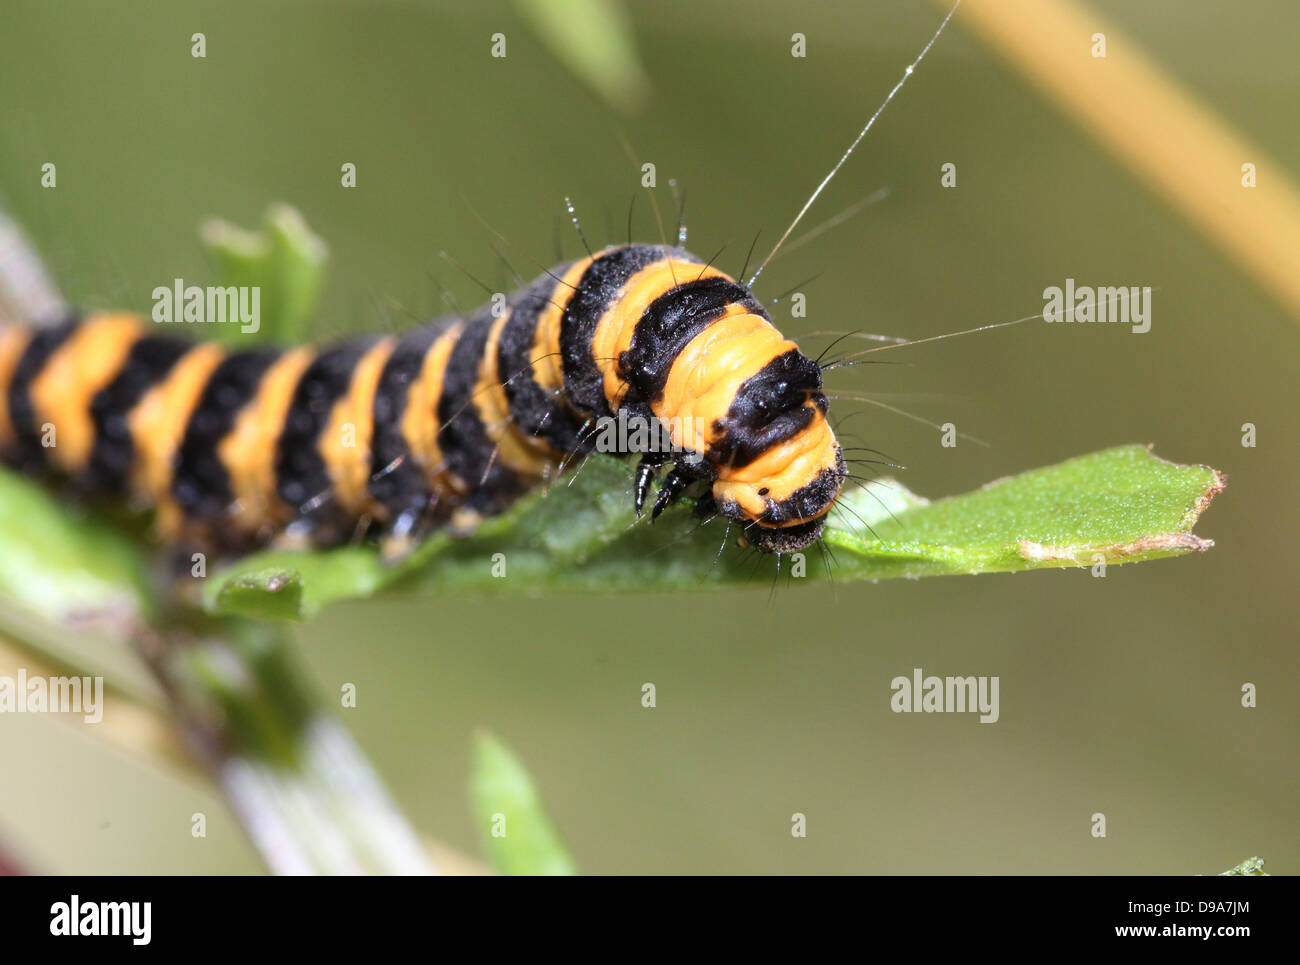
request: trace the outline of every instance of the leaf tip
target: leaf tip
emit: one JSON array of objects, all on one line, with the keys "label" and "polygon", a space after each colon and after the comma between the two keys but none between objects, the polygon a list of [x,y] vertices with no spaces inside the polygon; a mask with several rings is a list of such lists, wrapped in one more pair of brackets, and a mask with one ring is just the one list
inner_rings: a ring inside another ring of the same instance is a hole
[{"label": "leaf tip", "polygon": [[239,572],[222,580],[208,600],[208,609],[212,612],[260,617],[276,617],[281,619],[302,620],[308,616],[303,597],[304,579],[299,571],[289,567],[271,567],[251,572]]},{"label": "leaf tip", "polygon": [[1228,474],[1210,467],[1206,467],[1211,472],[1213,481],[1203,494],[1199,497],[1194,508],[1195,515],[1199,516],[1207,509],[1214,498],[1226,489],[1228,482]]}]

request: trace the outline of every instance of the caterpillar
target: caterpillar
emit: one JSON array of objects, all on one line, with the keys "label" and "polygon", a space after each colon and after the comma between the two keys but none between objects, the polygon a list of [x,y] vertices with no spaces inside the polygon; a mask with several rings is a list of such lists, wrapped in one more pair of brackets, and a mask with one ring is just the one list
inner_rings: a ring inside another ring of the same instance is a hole
[{"label": "caterpillar", "polygon": [[849,474],[830,423],[821,367],[778,331],[750,286],[952,18],[950,14],[746,285],[679,247],[628,243],[603,250],[545,272],[505,301],[468,316],[425,325],[401,336],[359,336],[324,346],[235,350],[152,331],[150,320],[123,312],[74,315],[50,325],[14,324],[0,329],[0,458],[27,471],[58,473],[83,492],[110,495],[152,508],[159,533],[166,542],[238,553],[269,542],[301,546],[333,545],[361,531],[376,533],[387,557],[399,558],[435,527],[469,530],[596,447],[597,429],[615,418],[651,428],[644,443],[614,450],[639,459],[632,488],[634,509],[640,516],[656,476],[662,476],[650,511],[653,520],[692,487],[700,492],[699,509],[737,523],[746,542],[765,554],[795,551],[817,540]]},{"label": "caterpillar", "polygon": [[398,337],[360,336],[319,348],[230,350],[153,331],[149,319],[118,313],[91,314],[42,328],[8,327],[0,335],[0,447],[9,463],[31,470],[56,470],[83,490],[133,498],[154,508],[163,539],[238,550],[276,537],[317,545],[339,542],[367,520],[381,526],[390,553],[443,522],[465,527],[495,512],[593,447],[599,420],[618,417],[653,427],[658,437],[640,456],[634,489],[639,514],[656,473],[667,468],[651,510],[655,518],[694,482],[708,487],[704,504],[739,524],[749,541],[762,551],[791,551],[815,540],[848,472],[828,421],[820,368],[780,333],[749,289],[680,248],[624,244],[545,273],[496,310],[487,307],[463,321],[435,322]]}]

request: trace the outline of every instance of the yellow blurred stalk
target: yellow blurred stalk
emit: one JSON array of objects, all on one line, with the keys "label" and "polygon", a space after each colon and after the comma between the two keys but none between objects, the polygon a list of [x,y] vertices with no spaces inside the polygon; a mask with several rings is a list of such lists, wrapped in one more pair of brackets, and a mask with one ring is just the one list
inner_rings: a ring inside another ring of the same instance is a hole
[{"label": "yellow blurred stalk", "polygon": [[[1300,273],[1296,262],[1300,247],[1300,195],[1283,168],[1184,90],[1111,23],[1084,4],[1073,0],[965,0],[956,18],[982,38],[1092,136],[1230,256],[1300,320]],[[1243,187],[1243,164],[1254,164],[1258,187]],[[1105,57],[1093,57],[1093,34],[1105,34]]]}]

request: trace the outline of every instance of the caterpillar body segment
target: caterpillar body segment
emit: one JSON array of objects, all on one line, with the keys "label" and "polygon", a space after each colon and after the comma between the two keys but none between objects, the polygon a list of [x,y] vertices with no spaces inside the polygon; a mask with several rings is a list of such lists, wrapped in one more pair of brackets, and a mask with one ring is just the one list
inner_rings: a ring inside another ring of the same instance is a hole
[{"label": "caterpillar body segment", "polygon": [[[144,318],[116,313],[93,313],[44,328],[9,326],[0,331],[0,450],[9,464],[65,476],[81,487],[153,506],[164,539],[237,553],[277,538],[325,546],[372,527],[399,553],[437,525],[471,526],[596,448],[642,457],[634,488],[638,513],[656,474],[671,463],[655,502],[655,515],[691,485],[704,491],[702,505],[740,524],[748,541],[762,551],[796,550],[816,539],[848,473],[828,422],[819,366],[783,337],[749,289],[680,248],[627,244],[548,271],[500,307],[461,320],[432,323],[397,337],[360,336],[322,347],[230,349],[182,338]],[[650,428],[634,441],[602,446],[612,420]]]}]

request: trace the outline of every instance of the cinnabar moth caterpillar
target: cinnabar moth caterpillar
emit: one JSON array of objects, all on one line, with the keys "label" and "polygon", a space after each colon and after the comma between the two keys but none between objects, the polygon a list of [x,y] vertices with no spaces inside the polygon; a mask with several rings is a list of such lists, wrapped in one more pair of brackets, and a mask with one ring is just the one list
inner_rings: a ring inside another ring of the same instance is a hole
[{"label": "cinnabar moth caterpillar", "polygon": [[373,524],[397,555],[436,525],[467,526],[510,505],[518,496],[592,449],[604,420],[622,418],[650,428],[639,445],[622,444],[611,451],[641,455],[633,489],[638,514],[655,474],[668,466],[651,511],[657,515],[692,485],[703,490],[700,507],[739,523],[748,542],[764,553],[799,550],[817,539],[849,473],[829,423],[821,367],[780,334],[749,288],[946,27],[956,5],[745,285],[681,249],[628,243],[548,271],[509,300],[506,312],[485,309],[462,321],[434,323],[399,337],[359,337],[325,347],[234,351],[153,332],[145,318],[119,313],[91,314],[49,326],[0,326],[0,459],[27,470],[57,471],[83,490],[124,496],[153,507],[164,538],[236,552],[279,537],[307,545],[329,545]]},{"label": "cinnabar moth caterpillar", "polygon": [[151,330],[149,320],[125,314],[93,314],[46,328],[9,327],[0,336],[0,445],[10,463],[66,474],[82,488],[133,497],[154,507],[167,540],[242,549],[284,532],[321,545],[347,538],[362,520],[375,520],[399,546],[448,520],[463,523],[501,511],[524,492],[595,446],[601,419],[620,418],[653,427],[636,476],[636,509],[640,511],[654,472],[669,465],[653,507],[656,516],[694,482],[707,488],[706,505],[741,525],[748,541],[763,551],[797,550],[816,539],[848,473],[827,419],[820,368],[777,330],[749,289],[679,248],[627,244],[549,271],[509,300],[505,312],[481,311],[463,322],[433,323],[398,338],[358,337],[318,349],[227,351],[211,343],[195,343]]}]

